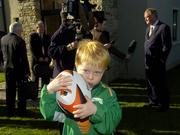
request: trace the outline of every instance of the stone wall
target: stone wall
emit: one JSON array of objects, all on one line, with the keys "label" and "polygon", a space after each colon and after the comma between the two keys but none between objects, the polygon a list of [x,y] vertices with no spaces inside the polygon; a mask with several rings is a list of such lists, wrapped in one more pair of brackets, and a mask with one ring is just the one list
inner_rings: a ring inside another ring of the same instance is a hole
[{"label": "stone wall", "polygon": [[19,20],[22,24],[23,28],[23,35],[22,35],[26,42],[26,44],[29,44],[29,34],[35,30],[35,26],[38,20],[41,18],[40,13],[40,4],[38,0],[19,0],[19,4],[18,8],[19,14]]},{"label": "stone wall", "polygon": [[[40,4],[38,0],[18,0],[19,2],[18,10],[19,12],[19,19],[20,21],[23,25],[23,37],[25,40],[28,45],[29,38],[29,34],[35,29],[35,25],[37,21],[41,19],[40,10]],[[93,4],[97,4],[96,10],[97,10],[101,11],[102,9],[105,13],[105,17],[107,18],[107,28],[110,32],[112,36],[116,36],[117,35],[116,31],[117,23],[118,15],[117,17],[118,11],[117,13],[118,5],[118,0],[88,0]],[[109,29],[110,28],[112,29]]]},{"label": "stone wall", "polygon": [[89,0],[90,3],[98,5],[96,6],[96,10],[100,10],[98,11],[102,10],[102,0]]},{"label": "stone wall", "polygon": [[35,29],[36,26],[35,26],[38,20],[40,20],[41,17],[40,12],[40,4],[38,0],[19,0],[18,10],[19,12],[19,20],[22,24],[23,30],[22,36],[26,43],[27,47],[26,46],[27,50],[28,56],[30,66],[31,68],[31,54],[29,50],[29,37],[30,33],[32,33]]}]

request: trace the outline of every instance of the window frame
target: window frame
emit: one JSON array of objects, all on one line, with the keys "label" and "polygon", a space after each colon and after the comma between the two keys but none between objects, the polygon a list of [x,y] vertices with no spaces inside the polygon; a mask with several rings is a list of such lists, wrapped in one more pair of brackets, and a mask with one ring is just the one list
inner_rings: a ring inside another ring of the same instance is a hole
[{"label": "window frame", "polygon": [[172,24],[172,40],[174,41],[178,41],[178,18],[179,10],[177,9],[173,9],[173,13]]}]

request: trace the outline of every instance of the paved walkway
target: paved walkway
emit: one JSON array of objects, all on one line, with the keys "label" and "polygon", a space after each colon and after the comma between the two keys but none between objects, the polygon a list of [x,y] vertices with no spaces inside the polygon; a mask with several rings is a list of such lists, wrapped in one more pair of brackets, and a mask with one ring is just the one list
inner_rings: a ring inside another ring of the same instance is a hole
[{"label": "paved walkway", "polygon": [[5,90],[5,82],[1,82],[3,83],[0,83],[0,100],[5,100],[6,99]]}]

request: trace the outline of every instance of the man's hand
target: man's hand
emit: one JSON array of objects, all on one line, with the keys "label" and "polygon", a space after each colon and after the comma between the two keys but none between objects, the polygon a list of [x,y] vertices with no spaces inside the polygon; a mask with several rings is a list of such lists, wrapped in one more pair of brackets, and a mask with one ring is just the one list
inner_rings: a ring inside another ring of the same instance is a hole
[{"label": "man's hand", "polygon": [[78,42],[76,41],[72,42],[71,43],[67,45],[67,50],[70,51],[76,49],[78,45]]},{"label": "man's hand", "polygon": [[43,62],[44,61],[43,57],[41,57],[37,60],[40,62]]},{"label": "man's hand", "polygon": [[46,56],[44,59],[45,62],[48,62],[49,60],[48,56],[47,58]]}]

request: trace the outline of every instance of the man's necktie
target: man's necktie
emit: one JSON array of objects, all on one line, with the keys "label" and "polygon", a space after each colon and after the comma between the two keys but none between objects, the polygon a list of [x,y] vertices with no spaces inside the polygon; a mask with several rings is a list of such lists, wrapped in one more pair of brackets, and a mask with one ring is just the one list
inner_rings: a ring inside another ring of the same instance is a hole
[{"label": "man's necktie", "polygon": [[151,26],[150,25],[149,35],[150,37],[153,31],[153,27]]}]

